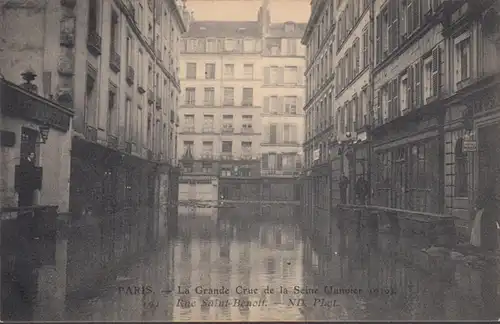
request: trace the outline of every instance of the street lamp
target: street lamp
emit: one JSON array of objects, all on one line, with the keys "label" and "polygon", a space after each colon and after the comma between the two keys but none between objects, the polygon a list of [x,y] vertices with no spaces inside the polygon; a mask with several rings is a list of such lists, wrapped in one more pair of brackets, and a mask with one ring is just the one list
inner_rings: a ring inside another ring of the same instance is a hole
[{"label": "street lamp", "polygon": [[42,124],[44,125],[40,125],[39,128],[40,138],[41,140],[36,142],[36,144],[46,144],[47,138],[48,140],[48,136],[50,129],[50,125],[46,124]]}]

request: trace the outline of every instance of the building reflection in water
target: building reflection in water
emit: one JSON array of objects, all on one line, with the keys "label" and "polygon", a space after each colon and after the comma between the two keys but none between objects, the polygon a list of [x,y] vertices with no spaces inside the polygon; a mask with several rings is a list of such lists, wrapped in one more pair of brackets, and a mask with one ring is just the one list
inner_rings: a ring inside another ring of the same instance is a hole
[{"label": "building reflection in water", "polygon": [[[424,259],[419,267],[407,263],[407,256],[412,254],[415,261],[423,255],[420,248],[411,248],[415,243],[415,238],[398,238],[388,235],[365,231],[358,233],[354,231],[332,227],[334,232],[331,246],[324,246],[308,238],[304,242],[304,276],[306,284],[321,287],[332,285],[339,288],[351,288],[362,289],[365,293],[339,296],[341,312],[330,314],[316,310],[310,314],[310,320],[332,319],[342,313],[338,319],[375,320],[496,320],[500,317],[498,265],[485,265],[480,269],[475,269],[463,261],[454,261],[448,258],[435,261]],[[425,265],[437,261],[439,266],[432,271],[425,271]],[[315,240],[323,243],[322,238]]]}]

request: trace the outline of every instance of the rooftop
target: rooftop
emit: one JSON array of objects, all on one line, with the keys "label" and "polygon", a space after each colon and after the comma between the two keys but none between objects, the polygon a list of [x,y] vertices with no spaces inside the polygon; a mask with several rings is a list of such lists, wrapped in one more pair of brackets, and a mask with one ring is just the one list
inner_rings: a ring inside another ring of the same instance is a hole
[{"label": "rooftop", "polygon": [[261,36],[260,27],[258,21],[193,21],[190,26],[189,31],[182,37],[189,38],[219,37],[230,38],[241,38],[246,37],[257,38]]}]

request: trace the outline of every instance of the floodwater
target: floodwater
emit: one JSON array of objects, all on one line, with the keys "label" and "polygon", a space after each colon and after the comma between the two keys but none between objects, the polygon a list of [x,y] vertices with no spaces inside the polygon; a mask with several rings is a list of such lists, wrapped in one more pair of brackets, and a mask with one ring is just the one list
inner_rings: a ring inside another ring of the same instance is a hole
[{"label": "floodwater", "polygon": [[211,320],[253,321],[356,320],[450,320],[496,319],[500,316],[498,267],[494,265],[476,265],[471,262],[434,258],[432,266],[405,264],[396,252],[401,245],[412,246],[385,234],[366,233],[330,225],[327,237],[315,236],[314,240],[304,237],[299,225],[296,207],[272,206],[259,215],[252,213],[237,213],[227,210],[218,217],[187,215],[181,218],[177,237],[135,264],[132,268],[124,270],[118,279],[93,297],[69,302],[65,318],[71,320],[103,321],[140,320],[194,321]]}]

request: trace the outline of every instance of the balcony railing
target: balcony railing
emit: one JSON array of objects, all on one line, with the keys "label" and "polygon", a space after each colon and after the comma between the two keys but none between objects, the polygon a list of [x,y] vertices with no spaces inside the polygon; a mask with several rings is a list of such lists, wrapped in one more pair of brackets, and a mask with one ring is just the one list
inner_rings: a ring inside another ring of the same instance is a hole
[{"label": "balcony railing", "polygon": [[107,141],[108,147],[115,149],[118,149],[118,137],[114,135],[110,134],[108,134],[107,137]]},{"label": "balcony railing", "polygon": [[222,127],[221,129],[221,133],[234,133],[234,128],[232,127]]},{"label": "balcony railing", "polygon": [[95,56],[97,56],[101,55],[102,50],[101,46],[102,42],[101,36],[96,32],[98,31],[89,31],[88,35],[87,36],[87,48],[90,53]]},{"label": "balcony railing", "polygon": [[205,133],[214,133],[214,128],[212,127],[203,127],[202,132]]},{"label": "balcony railing", "polygon": [[288,140],[286,141],[270,141],[269,139],[267,140],[262,142],[262,144],[267,145],[299,145],[299,142],[295,140],[293,141]]},{"label": "balcony railing", "polygon": [[256,159],[256,156],[250,152],[243,152],[240,157],[243,160],[251,160]]},{"label": "balcony railing", "polygon": [[129,85],[132,85],[134,82],[135,72],[133,67],[131,66],[127,66],[126,76],[126,80]]},{"label": "balcony railing", "polygon": [[214,157],[213,153],[209,152],[205,152],[201,154],[201,159],[204,160],[213,160],[214,158]]},{"label": "balcony railing", "polygon": [[95,142],[97,141],[97,133],[98,133],[96,128],[92,126],[86,125],[85,127],[85,131],[84,135],[86,139],[90,141]]},{"label": "balcony railing", "polygon": [[182,128],[182,132],[189,133],[194,133],[195,131],[195,127],[193,126],[185,126]]},{"label": "balcony railing", "polygon": [[120,70],[121,61],[121,57],[113,48],[110,52],[110,68],[116,73],[118,73]]},{"label": "balcony railing", "polygon": [[252,107],[253,105],[253,101],[246,101],[242,102],[242,107]]},{"label": "balcony railing", "polygon": [[262,169],[261,171],[261,175],[266,176],[297,176],[300,174],[301,170],[299,169],[280,169],[282,170],[274,169]]},{"label": "balcony railing", "polygon": [[151,104],[154,102],[154,92],[150,89],[148,89],[147,94],[148,103]]},{"label": "balcony railing", "polygon": [[220,156],[221,160],[232,160],[233,158],[233,154],[228,152],[222,152]]},{"label": "balcony railing", "polygon": [[244,127],[241,129],[241,133],[248,134],[252,134],[254,133],[254,129],[251,127]]}]

